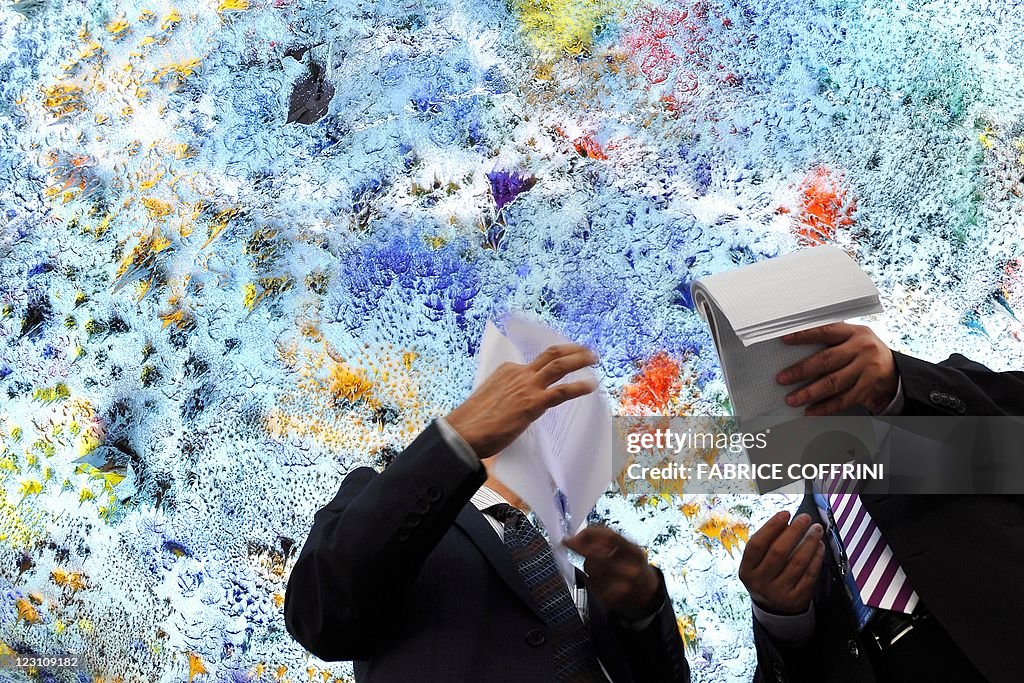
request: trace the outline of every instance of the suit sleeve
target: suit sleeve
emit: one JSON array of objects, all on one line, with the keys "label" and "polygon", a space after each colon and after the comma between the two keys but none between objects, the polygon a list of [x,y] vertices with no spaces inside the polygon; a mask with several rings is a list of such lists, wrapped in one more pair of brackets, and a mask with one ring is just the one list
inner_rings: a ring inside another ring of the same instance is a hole
[{"label": "suit sleeve", "polygon": [[637,630],[613,622],[612,629],[620,643],[628,666],[635,681],[662,681],[666,683],[690,683],[690,672],[672,603],[660,570],[655,570],[659,573],[662,608],[643,629]]},{"label": "suit sleeve", "polygon": [[763,626],[754,617],[753,622],[754,641],[757,657],[757,671],[755,675],[755,683],[818,683],[824,666],[820,656],[821,651],[820,636],[816,633],[806,642],[797,646],[773,638]]},{"label": "suit sleeve", "polygon": [[334,499],[315,515],[313,526],[290,576],[285,599],[285,621],[289,634],[316,656],[327,661],[369,658],[394,619],[400,614],[402,605],[424,562],[487,476],[479,463],[470,464],[451,449],[433,423],[380,474],[369,468],[358,468],[347,475]]},{"label": "suit sleeve", "polygon": [[[754,683],[820,683],[821,671],[825,668],[822,656],[823,644],[828,638],[828,631],[848,623],[849,615],[843,614],[844,606],[840,597],[833,589],[831,576],[829,571],[830,553],[826,544],[826,555],[816,584],[812,605],[815,617],[815,630],[806,641],[796,644],[774,637],[756,618],[752,616],[754,641],[757,659],[757,669]],[[806,513],[814,518],[818,515],[812,495],[805,495],[797,514]]]},{"label": "suit sleeve", "polygon": [[1024,415],[1024,371],[995,372],[956,353],[945,361],[936,364],[894,352],[894,357],[901,379],[905,401],[903,415],[972,415],[979,416]]}]

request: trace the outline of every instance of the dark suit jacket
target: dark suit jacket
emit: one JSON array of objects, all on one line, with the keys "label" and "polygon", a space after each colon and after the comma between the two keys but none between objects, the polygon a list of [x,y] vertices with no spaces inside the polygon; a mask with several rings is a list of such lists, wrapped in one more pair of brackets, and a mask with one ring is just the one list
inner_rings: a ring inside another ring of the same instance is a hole
[{"label": "dark suit jacket", "polygon": [[[994,683],[1021,682],[1024,664],[1024,560],[1024,501],[1021,496],[949,495],[865,496],[861,498],[924,604],[982,674]],[[817,583],[814,604],[817,628],[811,641],[800,647],[790,647],[772,638],[755,619],[754,632],[758,658],[757,682],[870,683],[876,680],[866,651],[869,646],[861,639],[852,610],[826,543],[825,566]],[[938,365],[894,353],[902,382],[906,415],[1024,415],[1024,372],[996,373],[957,354]],[[819,519],[812,496],[806,496],[799,510]]]},{"label": "dark suit jacket", "polygon": [[[527,683],[554,681],[553,656],[545,623],[504,544],[482,514],[468,501],[486,478],[482,467],[472,468],[449,447],[433,423],[382,473],[362,467],[347,475],[334,499],[316,514],[313,526],[290,576],[285,603],[286,626],[295,639],[323,660],[354,660],[357,679],[364,683],[448,682]],[[599,657],[615,683],[686,683],[689,671],[670,599],[644,631],[631,631],[618,625],[592,593],[589,597],[589,625]]]}]

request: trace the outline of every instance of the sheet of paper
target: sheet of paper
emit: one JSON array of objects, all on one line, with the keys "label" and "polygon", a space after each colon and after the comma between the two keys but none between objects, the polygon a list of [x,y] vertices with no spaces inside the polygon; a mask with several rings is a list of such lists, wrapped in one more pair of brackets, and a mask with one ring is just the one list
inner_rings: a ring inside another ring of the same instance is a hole
[{"label": "sheet of paper", "polygon": [[[560,540],[577,532],[583,525],[587,516],[612,479],[612,424],[606,396],[599,391],[550,409],[496,457],[493,474],[524,500],[533,510],[548,532],[556,560],[568,580],[572,583],[574,571]],[[489,322],[482,340],[474,389],[503,362],[529,363],[547,347],[571,342],[562,335],[541,324],[519,316],[508,316],[504,321],[505,335]],[[596,383],[596,377],[590,368],[571,373],[561,381],[570,382],[588,379]]]}]

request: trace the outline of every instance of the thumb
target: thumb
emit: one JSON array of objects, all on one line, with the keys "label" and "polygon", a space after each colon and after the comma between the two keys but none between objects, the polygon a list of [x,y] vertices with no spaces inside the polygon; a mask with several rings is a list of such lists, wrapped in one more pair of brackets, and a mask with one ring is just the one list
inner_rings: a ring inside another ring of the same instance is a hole
[{"label": "thumb", "polygon": [[566,547],[573,551],[578,552],[582,544],[578,541],[577,535],[572,537],[566,537],[561,540],[561,544]]}]

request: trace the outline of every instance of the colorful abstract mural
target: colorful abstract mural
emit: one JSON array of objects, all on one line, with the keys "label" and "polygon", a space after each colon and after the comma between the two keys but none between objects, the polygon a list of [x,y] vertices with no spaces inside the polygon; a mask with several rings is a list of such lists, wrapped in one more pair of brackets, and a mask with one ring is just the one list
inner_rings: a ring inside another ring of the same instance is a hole
[{"label": "colorful abstract mural", "polygon": [[[693,278],[814,244],[831,242],[850,252],[875,279],[888,311],[871,323],[893,347],[934,360],[956,350],[999,369],[1024,365],[1024,11],[1014,3],[979,0],[423,0],[0,0],[0,647],[5,652],[82,656],[79,669],[3,670],[4,681],[350,681],[351,668],[309,657],[284,631],[282,604],[288,573],[316,511],[355,465],[385,466],[430,419],[453,408],[468,392],[484,322],[508,310],[527,311],[600,352],[599,375],[618,414],[723,414],[729,404],[709,336],[688,295]],[[736,576],[739,555],[750,532],[792,497],[628,498],[608,493],[595,513],[644,545],[667,576],[697,682],[749,681],[754,667],[748,598]]]}]

